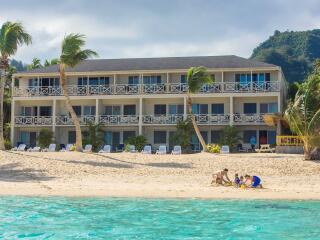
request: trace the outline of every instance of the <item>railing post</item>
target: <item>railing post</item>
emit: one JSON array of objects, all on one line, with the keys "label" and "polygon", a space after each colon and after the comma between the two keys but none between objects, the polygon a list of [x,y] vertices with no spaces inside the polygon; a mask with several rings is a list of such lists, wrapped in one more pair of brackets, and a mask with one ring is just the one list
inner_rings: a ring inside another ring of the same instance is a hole
[{"label": "railing post", "polygon": [[142,110],[143,112],[142,103],[142,97],[140,97],[139,100],[139,115],[138,130],[138,135],[142,135],[142,129],[143,121],[142,117],[143,119]]}]

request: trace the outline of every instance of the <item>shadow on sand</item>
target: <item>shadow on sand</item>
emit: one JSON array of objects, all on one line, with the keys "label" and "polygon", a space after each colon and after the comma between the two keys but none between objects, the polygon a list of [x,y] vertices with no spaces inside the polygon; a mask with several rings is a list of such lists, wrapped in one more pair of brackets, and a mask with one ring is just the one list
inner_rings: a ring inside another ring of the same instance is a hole
[{"label": "shadow on sand", "polygon": [[54,179],[54,177],[50,177],[45,175],[43,171],[30,168],[16,169],[19,168],[20,164],[16,163],[11,163],[9,164],[1,165],[0,168],[0,181],[13,182],[23,182],[28,181],[32,182],[43,181],[48,181]]},{"label": "shadow on sand", "polygon": [[133,168],[133,166],[126,164],[116,163],[106,162],[88,161],[82,162],[84,161],[71,160],[66,162],[76,164],[82,164],[96,167],[100,167],[117,168]]}]

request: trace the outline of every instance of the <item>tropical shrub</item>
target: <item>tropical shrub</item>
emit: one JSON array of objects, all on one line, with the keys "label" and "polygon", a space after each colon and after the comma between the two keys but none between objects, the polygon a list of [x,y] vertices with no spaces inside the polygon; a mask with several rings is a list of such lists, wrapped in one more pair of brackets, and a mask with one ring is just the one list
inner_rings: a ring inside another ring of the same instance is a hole
[{"label": "tropical shrub", "polygon": [[147,142],[146,138],[142,135],[137,136],[128,138],[125,142],[125,151],[129,151],[129,145],[134,145],[136,149],[136,150],[141,151],[146,144]]},{"label": "tropical shrub", "polygon": [[220,153],[220,149],[221,149],[219,145],[215,144],[208,144],[207,147],[208,152],[213,153]]},{"label": "tropical shrub", "polygon": [[192,127],[193,129],[192,123],[190,119],[188,119],[186,120],[178,121],[176,127],[176,132],[171,136],[170,137],[170,141],[172,144],[173,145],[180,145],[183,151],[186,152],[190,151],[191,149],[191,141]]},{"label": "tropical shrub", "polygon": [[85,132],[83,132],[83,143],[84,145],[89,144],[93,145],[92,146],[93,151],[96,151],[100,149],[104,143],[104,132],[100,124],[95,124],[89,121],[87,124],[87,131]]},{"label": "tropical shrub", "polygon": [[237,146],[237,145],[241,139],[241,138],[239,135],[239,131],[233,126],[225,126],[221,133],[221,138],[219,143],[222,147],[222,145],[227,145],[229,146],[231,151],[235,151]]},{"label": "tropical shrub", "polygon": [[53,132],[51,130],[44,128],[45,129],[41,129],[39,135],[37,139],[39,143],[39,146],[42,148],[47,148],[52,142],[53,136]]}]

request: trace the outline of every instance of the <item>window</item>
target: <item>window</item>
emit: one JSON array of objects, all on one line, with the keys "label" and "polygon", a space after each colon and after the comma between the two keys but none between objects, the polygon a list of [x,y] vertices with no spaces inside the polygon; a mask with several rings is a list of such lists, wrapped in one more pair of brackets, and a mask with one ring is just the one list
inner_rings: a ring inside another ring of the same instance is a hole
[{"label": "window", "polygon": [[124,144],[130,137],[135,137],[136,133],[135,131],[123,131],[123,140]]},{"label": "window", "polygon": [[59,78],[40,78],[39,81],[39,85],[43,87],[55,86],[59,86]]},{"label": "window", "polygon": [[128,79],[128,84],[132,85],[136,85],[139,84],[139,76],[129,76]]},{"label": "window", "polygon": [[186,84],[187,82],[187,76],[185,75],[181,75],[180,78],[180,83],[182,84]]},{"label": "window", "polygon": [[183,115],[184,113],[184,106],[179,104],[171,104],[173,105],[169,105],[169,114],[172,115]]},{"label": "window", "polygon": [[257,110],[256,103],[244,103],[244,114],[253,114],[257,113]]},{"label": "window", "polygon": [[212,109],[210,110],[212,110],[212,114],[224,114],[224,105],[223,103],[221,104],[213,104],[211,105]]},{"label": "window", "polygon": [[235,81],[240,83],[241,84],[246,84],[250,82],[251,82],[251,73],[244,73],[242,74],[235,74]]},{"label": "window", "polygon": [[246,143],[250,143],[251,136],[252,138],[253,136],[257,139],[256,135],[256,131],[254,130],[245,130],[247,131],[243,131],[243,142]]},{"label": "window", "polygon": [[29,79],[28,84],[29,87],[37,87],[38,85],[38,79]]},{"label": "window", "polygon": [[167,135],[166,131],[154,131],[154,144],[166,144],[166,135]]},{"label": "window", "polygon": [[155,105],[154,106],[154,114],[157,115],[166,115],[166,105],[164,104],[157,104]]},{"label": "window", "polygon": [[270,82],[270,73],[267,73],[265,74],[266,82]]},{"label": "window", "polygon": [[38,114],[38,107],[36,106],[32,107],[21,107],[21,115],[24,116],[37,116]]},{"label": "window", "polygon": [[278,107],[277,103],[261,103],[260,106],[260,113],[277,113],[278,111]]},{"label": "window", "polygon": [[258,80],[258,74],[257,73],[253,73],[252,76],[252,80],[253,82],[257,82]]},{"label": "window", "polygon": [[218,131],[214,130],[212,131],[211,132],[211,143],[216,144],[218,144],[220,142],[221,136],[221,131]]},{"label": "window", "polygon": [[84,106],[84,115],[87,116],[94,116],[96,113],[96,107],[94,106]]},{"label": "window", "polygon": [[210,75],[212,80],[213,80],[214,83],[215,81],[215,74],[212,74]]},{"label": "window", "polygon": [[96,86],[100,85],[107,86],[110,84],[110,78],[108,77],[89,77],[89,80],[88,77],[79,77],[78,80],[78,86],[85,86],[89,85],[92,86]]},{"label": "window", "polygon": [[267,132],[268,144],[270,144],[275,145],[276,143],[276,131],[269,131]]},{"label": "window", "polygon": [[50,106],[41,106],[39,112],[40,110],[39,114],[40,112],[40,116],[51,116],[52,114],[52,107]]},{"label": "window", "polygon": [[81,106],[72,106],[77,116],[81,116],[82,112],[81,111]]},{"label": "window", "polygon": [[136,105],[124,105],[123,114],[126,115],[136,115]]},{"label": "window", "polygon": [[74,144],[76,141],[76,132],[74,131],[69,131],[68,134],[68,143],[70,144]]},{"label": "window", "polygon": [[195,114],[208,114],[208,104],[192,104],[192,112]]},{"label": "window", "polygon": [[146,84],[161,84],[161,76],[143,76],[143,83]]},{"label": "window", "polygon": [[109,106],[105,106],[105,115],[120,115],[120,106],[111,105]]}]

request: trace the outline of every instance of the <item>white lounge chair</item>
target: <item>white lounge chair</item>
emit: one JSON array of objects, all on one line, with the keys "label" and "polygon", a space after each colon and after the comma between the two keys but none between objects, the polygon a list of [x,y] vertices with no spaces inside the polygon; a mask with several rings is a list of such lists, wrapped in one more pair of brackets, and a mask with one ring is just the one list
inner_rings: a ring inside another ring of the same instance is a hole
[{"label": "white lounge chair", "polygon": [[171,153],[172,154],[178,155],[182,153],[181,146],[180,145],[176,145],[176,147],[175,145]]},{"label": "white lounge chair", "polygon": [[129,152],[131,153],[135,153],[136,151],[136,149],[134,145],[129,145]]},{"label": "white lounge chair", "polygon": [[56,150],[56,144],[50,144],[49,147],[42,150],[44,152],[55,152]]},{"label": "white lounge chair", "polygon": [[27,150],[30,152],[40,152],[41,148],[37,146],[35,147],[32,148],[32,147]]},{"label": "white lounge chair", "polygon": [[228,145],[223,145],[220,150],[220,153],[223,154],[229,154],[230,153],[230,149]]},{"label": "white lounge chair", "polygon": [[87,144],[86,146],[85,144],[85,147],[83,151],[84,152],[92,152],[92,145],[91,144]]},{"label": "white lounge chair", "polygon": [[160,145],[158,151],[157,149],[156,154],[166,154],[167,152],[166,148],[167,150],[166,145]]},{"label": "white lounge chair", "polygon": [[17,147],[12,148],[11,150],[14,151],[25,151],[26,147],[26,144],[19,144],[19,146]]},{"label": "white lounge chair", "polygon": [[109,145],[104,145],[103,149],[100,150],[99,153],[110,153],[111,151],[111,146]]},{"label": "white lounge chair", "polygon": [[70,151],[70,150],[73,145],[74,144],[67,144],[65,148],[61,149],[60,152],[65,152]]},{"label": "white lounge chair", "polygon": [[146,145],[145,147],[144,145],[144,148],[141,152],[141,153],[146,154],[151,154],[152,152],[152,147],[150,145]]}]

